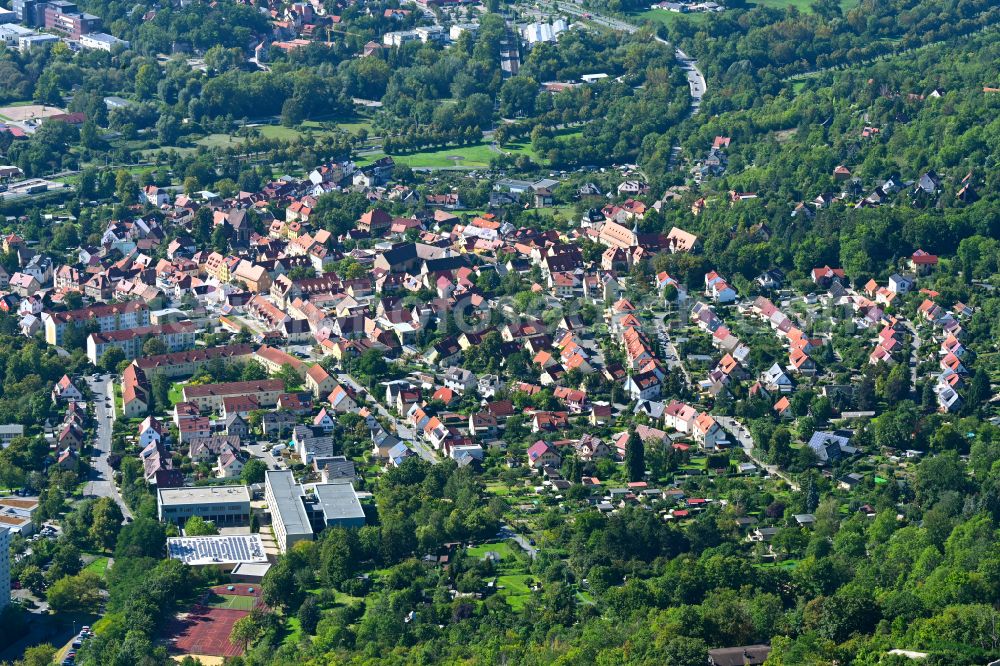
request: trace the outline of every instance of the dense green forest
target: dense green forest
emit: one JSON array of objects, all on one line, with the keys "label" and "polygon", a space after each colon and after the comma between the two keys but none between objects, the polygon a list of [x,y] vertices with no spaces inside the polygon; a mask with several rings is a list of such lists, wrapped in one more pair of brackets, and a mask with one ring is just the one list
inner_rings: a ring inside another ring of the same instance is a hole
[{"label": "dense green forest", "polygon": [[[643,223],[649,230],[683,224],[702,235],[713,266],[748,279],[775,265],[803,279],[814,265],[843,265],[856,284],[892,273],[896,260],[920,248],[941,254],[961,253],[969,257],[968,278],[984,279],[995,273],[995,240],[1000,232],[1000,174],[996,168],[1000,147],[1000,96],[983,92],[984,86],[997,79],[1000,52],[993,33],[985,33],[953,47],[939,46],[865,68],[825,74],[808,80],[799,91],[788,85],[780,95],[753,109],[704,118],[679,143],[694,158],[705,153],[716,135],[732,138],[728,173],[709,184],[716,199],[694,220],[684,206],[666,206],[662,215],[649,215]],[[893,176],[909,183],[931,170],[940,176],[942,193],[933,206],[902,191],[889,207],[858,208],[839,203],[815,211],[815,218],[793,218],[793,208],[822,194],[840,192],[844,186],[833,179],[837,165],[848,165],[859,185],[858,198]],[[666,169],[672,142],[664,135],[643,161],[649,174],[662,174],[660,183],[670,184],[672,176]],[[732,206],[723,198],[728,190],[755,192],[761,198]],[[763,222],[771,229],[771,240],[756,238],[746,231]],[[861,137],[865,125],[880,127],[879,137],[872,141]],[[957,197],[967,175],[975,197]],[[685,275],[687,257],[674,256],[679,274]]]}]

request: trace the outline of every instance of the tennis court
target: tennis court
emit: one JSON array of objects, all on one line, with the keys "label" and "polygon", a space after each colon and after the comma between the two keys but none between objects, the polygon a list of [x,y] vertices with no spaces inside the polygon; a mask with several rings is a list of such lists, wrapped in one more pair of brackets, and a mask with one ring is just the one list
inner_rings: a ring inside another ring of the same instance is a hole
[{"label": "tennis court", "polygon": [[233,610],[250,611],[257,605],[258,601],[255,597],[240,595],[230,595],[226,594],[220,595],[212,594],[206,601],[206,606],[210,608],[226,609]]}]

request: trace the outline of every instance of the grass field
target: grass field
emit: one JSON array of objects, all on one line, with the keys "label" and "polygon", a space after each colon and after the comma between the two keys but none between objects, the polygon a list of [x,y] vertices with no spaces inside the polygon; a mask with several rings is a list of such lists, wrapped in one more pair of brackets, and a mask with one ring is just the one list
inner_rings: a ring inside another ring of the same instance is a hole
[{"label": "grass field", "polygon": [[[511,487],[499,482],[491,482],[487,483],[485,488],[486,492],[492,495],[505,496],[509,496],[512,492],[524,487],[523,482],[519,481],[519,483]],[[480,212],[470,212],[471,215],[481,215]]]},{"label": "grass field", "polygon": [[667,26],[674,24],[679,18],[683,17],[695,24],[705,22],[710,14],[704,12],[683,14],[659,9],[650,9],[645,11],[629,14],[629,18],[640,23],[648,20],[657,23],[661,23]]},{"label": "grass field", "polygon": [[349,132],[356,132],[362,128],[371,133],[372,129],[371,123],[363,117],[349,120],[313,121],[306,121],[297,127],[291,128],[280,125],[262,125],[255,128],[262,137],[281,140],[295,140],[309,131],[316,135],[332,134],[327,128],[334,125],[339,129]]},{"label": "grass field", "polygon": [[515,574],[511,575],[502,575],[498,577],[498,585],[503,588],[499,593],[514,610],[521,610],[533,594],[530,589],[528,583],[532,580],[532,576],[527,574]]},{"label": "grass field", "polygon": [[483,544],[478,546],[470,547],[467,550],[467,555],[472,558],[480,559],[490,552],[494,552],[498,554],[501,561],[509,561],[514,559],[514,554],[509,543],[505,542]]},{"label": "grass field", "polygon": [[520,610],[532,595],[530,584],[534,577],[529,574],[523,559],[517,557],[517,547],[509,541],[487,543],[467,548],[466,555],[471,558],[480,559],[490,552],[498,553],[500,559],[496,565],[498,590],[497,594],[516,610]]},{"label": "grass field", "polygon": [[298,618],[294,616],[290,616],[286,618],[285,625],[287,632],[282,641],[282,645],[296,645],[299,641],[301,637],[302,631],[300,622]]},{"label": "grass field", "polygon": [[84,571],[88,571],[97,575],[102,579],[105,577],[110,561],[108,557],[103,556],[99,556],[84,568]]},{"label": "grass field", "polygon": [[[633,13],[628,16],[634,21],[642,22],[647,20],[669,26],[673,25],[682,17],[695,24],[703,23],[708,20],[710,13],[706,12],[688,13],[680,13],[657,9],[649,9],[645,11]],[[779,9],[794,7],[801,13],[812,13],[811,5],[814,0],[750,0],[747,4]],[[840,9],[844,12],[858,5],[859,0],[840,0]]]},{"label": "grass field", "polygon": [[171,387],[168,393],[168,398],[171,404],[174,405],[178,403],[183,401],[183,386],[178,383],[174,383]]},{"label": "grass field", "polygon": [[256,597],[244,595],[211,595],[206,601],[205,605],[211,608],[215,608],[246,611],[252,611],[257,600]]},{"label": "grass field", "polygon": [[[412,168],[433,168],[462,167],[477,168],[488,167],[492,158],[498,156],[498,152],[494,151],[488,142],[468,146],[429,150],[411,153],[392,155],[396,162],[406,164]],[[513,155],[526,155],[537,162],[544,164],[544,160],[540,159],[531,147],[530,142],[512,142],[502,147],[502,152]],[[384,157],[383,152],[361,157],[357,162],[360,167]],[[579,134],[580,130],[564,130],[555,135],[561,137]]]},{"label": "grass field", "polygon": [[226,134],[217,134],[210,134],[195,141],[194,143],[200,146],[204,146],[210,148],[217,148],[236,147],[242,144],[245,140],[243,137],[233,136]]},{"label": "grass field", "polygon": [[[405,164],[413,168],[474,167],[472,168],[488,167],[492,158],[497,155],[487,144],[459,147],[452,147],[436,150],[430,150],[407,154],[392,155],[397,163]],[[359,166],[364,166],[385,156],[381,153],[365,156],[357,162]]]}]

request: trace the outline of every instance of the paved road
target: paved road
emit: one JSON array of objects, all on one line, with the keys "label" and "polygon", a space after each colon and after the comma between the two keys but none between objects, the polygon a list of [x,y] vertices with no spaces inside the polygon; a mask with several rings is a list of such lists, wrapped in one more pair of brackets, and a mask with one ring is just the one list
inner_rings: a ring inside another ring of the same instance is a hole
[{"label": "paved road", "polygon": [[786,481],[793,490],[798,491],[800,487],[790,476],[780,470],[776,465],[768,464],[757,458],[754,454],[755,445],[749,431],[738,421],[733,417],[715,416],[716,421],[739,442],[745,453],[754,463],[771,474],[779,477]]},{"label": "paved road", "polygon": [[667,329],[664,323],[664,318],[669,315],[663,315],[663,317],[656,317],[655,322],[658,338],[661,343],[669,355],[665,360],[669,370],[680,370],[684,377],[686,384],[689,388],[694,388],[691,378],[686,368],[680,358],[679,352],[671,340]]},{"label": "paved road", "polygon": [[919,333],[914,325],[909,320],[904,320],[904,324],[912,338],[911,347],[911,351],[909,360],[910,374],[910,381],[911,391],[917,391],[917,369],[919,361],[919,352],[922,342]]},{"label": "paved road", "polygon": [[121,496],[114,481],[113,472],[109,465],[108,458],[111,448],[111,440],[114,417],[114,395],[112,375],[102,375],[97,381],[88,376],[87,381],[95,397],[94,406],[97,434],[94,444],[94,452],[89,479],[84,489],[84,497],[111,497],[116,501],[126,519],[131,519],[132,515]]},{"label": "paved road", "polygon": [[[696,60],[688,56],[678,47],[675,51],[675,55],[686,75],[692,100],[690,105],[691,115],[697,114],[700,109],[701,103],[705,93],[707,92],[707,83],[702,73],[699,68]],[[669,43],[659,37],[655,38],[662,43],[669,45]]]},{"label": "paved road", "polygon": [[520,548],[521,548],[528,554],[531,559],[535,559],[539,552],[537,548],[533,546],[529,540],[525,537],[516,533],[511,525],[505,524],[501,526],[501,530],[498,536],[502,538],[509,538],[516,542]]},{"label": "paved road", "polygon": [[353,388],[359,396],[366,398],[369,404],[373,405],[380,416],[392,424],[397,437],[404,441],[420,456],[432,464],[436,464],[440,461],[434,449],[421,439],[417,437],[416,432],[404,422],[396,417],[386,409],[378,399],[352,377],[345,373],[339,373],[337,377],[339,381]]},{"label": "paved road", "polygon": [[263,450],[264,444],[259,442],[252,444],[248,444],[245,448],[249,451],[252,456],[263,460],[270,470],[288,469],[283,459],[275,458],[270,451]]}]

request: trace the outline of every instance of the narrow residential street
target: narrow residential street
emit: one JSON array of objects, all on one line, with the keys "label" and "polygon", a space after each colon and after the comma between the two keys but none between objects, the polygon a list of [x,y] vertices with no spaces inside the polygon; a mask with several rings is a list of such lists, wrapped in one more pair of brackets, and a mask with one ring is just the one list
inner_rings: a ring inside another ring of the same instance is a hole
[{"label": "narrow residential street", "polygon": [[112,497],[120,507],[123,515],[127,520],[131,520],[132,515],[121,496],[115,483],[109,461],[113,425],[115,416],[114,411],[114,385],[111,375],[100,375],[97,381],[88,376],[87,382],[94,396],[94,416],[96,424],[96,437],[93,443],[94,452],[92,459],[89,479],[84,489],[84,497]]},{"label": "narrow residential street", "polygon": [[526,552],[531,559],[535,559],[540,551],[533,545],[529,539],[515,532],[513,527],[507,524],[503,524],[499,536],[512,539],[520,548]]},{"label": "narrow residential street", "polygon": [[732,434],[743,449],[745,454],[756,464],[770,474],[777,476],[786,481],[793,490],[798,491],[800,486],[788,475],[780,470],[778,466],[766,463],[755,456],[754,451],[755,445],[748,429],[733,417],[715,416],[716,420],[723,429]]},{"label": "narrow residential street", "polygon": [[914,325],[908,320],[903,320],[906,328],[911,337],[911,349],[909,361],[910,375],[910,385],[912,391],[916,391],[917,379],[917,369],[919,362],[919,352],[922,341],[918,331]]},{"label": "narrow residential street", "polygon": [[353,388],[358,395],[365,398],[376,410],[380,416],[391,423],[397,437],[407,443],[420,456],[432,464],[436,464],[440,461],[435,451],[425,442],[417,436],[416,432],[404,422],[397,418],[383,406],[380,401],[352,377],[342,372],[337,374],[338,381]]},{"label": "narrow residential street", "polygon": [[694,388],[690,375],[680,358],[679,352],[670,338],[667,328],[664,323],[664,319],[667,315],[655,318],[655,324],[659,341],[664,348],[667,354],[665,360],[669,370],[680,370],[684,377],[685,383],[688,388]]}]

